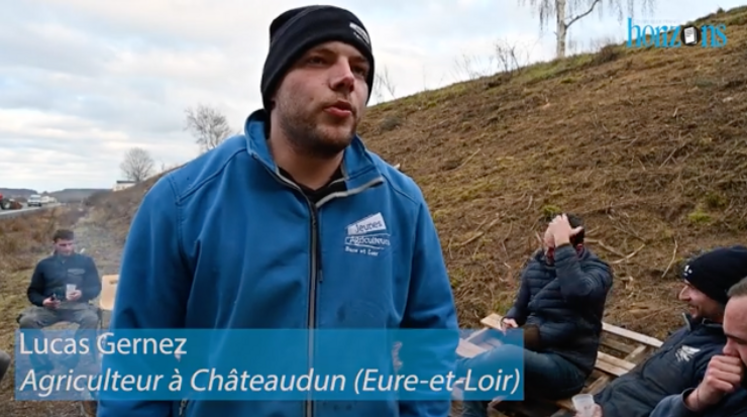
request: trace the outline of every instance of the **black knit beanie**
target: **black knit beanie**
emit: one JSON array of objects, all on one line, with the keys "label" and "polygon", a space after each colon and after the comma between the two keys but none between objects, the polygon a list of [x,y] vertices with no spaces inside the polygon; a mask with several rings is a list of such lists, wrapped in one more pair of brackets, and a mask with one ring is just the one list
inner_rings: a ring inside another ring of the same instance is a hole
[{"label": "black knit beanie", "polygon": [[719,248],[703,254],[695,258],[684,267],[683,278],[696,288],[714,300],[724,305],[729,301],[727,294],[729,289],[743,278],[747,277],[747,247],[741,246],[734,246],[723,248]]},{"label": "black knit beanie", "polygon": [[373,88],[374,74],[374,62],[370,38],[366,29],[361,21],[350,11],[332,6],[307,6],[286,11],[273,20],[270,27],[270,47],[264,66],[261,83],[261,90],[264,108],[269,111],[271,107],[271,98],[280,82],[289,68],[309,49],[320,44],[331,41],[338,41],[350,44],[355,47],[370,61],[370,71],[367,78],[369,90],[369,99]]}]

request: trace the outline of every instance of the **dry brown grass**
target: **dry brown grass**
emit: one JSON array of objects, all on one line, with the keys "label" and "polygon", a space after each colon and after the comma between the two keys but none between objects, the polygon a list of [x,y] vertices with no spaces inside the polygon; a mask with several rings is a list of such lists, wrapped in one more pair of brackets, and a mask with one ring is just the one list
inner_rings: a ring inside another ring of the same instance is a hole
[{"label": "dry brown grass", "polygon": [[533,66],[509,77],[495,76],[409,97],[372,108],[360,132],[371,148],[392,163],[397,163],[423,187],[442,240],[463,325],[476,325],[479,319],[492,311],[505,312],[513,300],[520,266],[538,245],[535,236],[545,215],[562,210],[583,214],[587,222],[591,248],[615,265],[616,284],[608,304],[607,320],[659,337],[681,323],[675,295],[678,288],[678,263],[698,249],[746,241],[747,219],[747,59],[742,46],[747,40],[747,7],[709,17],[709,23],[726,23],[729,44],[722,49],[694,48],[633,50],[611,45],[600,52]]},{"label": "dry brown grass", "polygon": [[131,221],[144,195],[155,183],[155,182],[171,170],[146,180],[142,183],[120,191],[101,193],[92,196],[85,202],[91,209],[90,217],[96,224],[106,225],[107,229],[111,231],[117,240],[118,240],[124,245]]},{"label": "dry brown grass", "polygon": [[8,219],[0,218],[0,274],[13,273],[33,268],[40,252],[49,249],[52,235],[57,228],[73,227],[76,221],[83,213],[77,210],[64,207],[57,207],[52,209],[35,211],[21,216]]}]

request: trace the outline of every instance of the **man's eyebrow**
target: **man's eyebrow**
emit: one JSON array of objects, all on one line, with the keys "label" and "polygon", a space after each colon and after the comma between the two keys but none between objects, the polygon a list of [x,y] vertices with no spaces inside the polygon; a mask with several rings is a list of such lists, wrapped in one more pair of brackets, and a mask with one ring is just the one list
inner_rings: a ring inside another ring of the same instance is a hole
[{"label": "man's eyebrow", "polygon": [[325,46],[318,46],[313,48],[312,48],[307,51],[307,54],[320,53],[324,53],[328,54],[333,53],[335,52],[329,48]]},{"label": "man's eyebrow", "polygon": [[728,338],[736,341],[743,344],[747,344],[747,340],[741,337],[731,334],[725,332],[725,336]]},{"label": "man's eyebrow", "polygon": [[353,60],[360,63],[365,63],[366,65],[370,65],[370,63],[368,59],[363,55],[358,54],[360,55],[355,55],[351,57],[351,60]]}]

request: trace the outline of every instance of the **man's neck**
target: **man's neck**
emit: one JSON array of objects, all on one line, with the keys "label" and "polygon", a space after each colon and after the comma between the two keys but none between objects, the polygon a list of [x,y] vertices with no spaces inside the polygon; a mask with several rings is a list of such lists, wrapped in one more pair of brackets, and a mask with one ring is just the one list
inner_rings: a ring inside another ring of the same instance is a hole
[{"label": "man's neck", "polygon": [[327,184],[341,164],[343,156],[342,152],[333,158],[328,159],[322,158],[317,158],[300,153],[285,136],[283,132],[278,129],[271,129],[268,142],[269,149],[277,165],[291,175],[296,182],[309,188],[315,190],[320,188]]}]

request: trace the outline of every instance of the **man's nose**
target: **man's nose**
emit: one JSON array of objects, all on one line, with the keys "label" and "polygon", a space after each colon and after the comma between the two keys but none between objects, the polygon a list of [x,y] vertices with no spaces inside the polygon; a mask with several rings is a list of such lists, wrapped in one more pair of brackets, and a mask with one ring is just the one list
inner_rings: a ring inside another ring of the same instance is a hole
[{"label": "man's nose", "polygon": [[341,58],[332,69],[332,87],[336,90],[340,88],[345,88],[348,92],[353,90],[355,83],[355,76],[351,68],[350,63],[347,59]]},{"label": "man's nose", "polygon": [[738,357],[738,353],[734,342],[728,339],[723,349],[723,351],[724,355],[732,357]]}]

